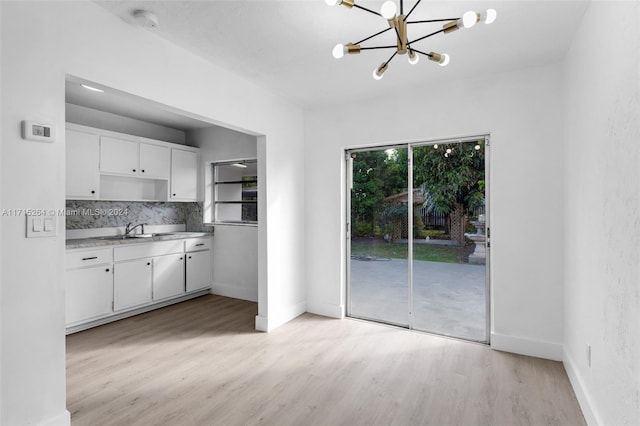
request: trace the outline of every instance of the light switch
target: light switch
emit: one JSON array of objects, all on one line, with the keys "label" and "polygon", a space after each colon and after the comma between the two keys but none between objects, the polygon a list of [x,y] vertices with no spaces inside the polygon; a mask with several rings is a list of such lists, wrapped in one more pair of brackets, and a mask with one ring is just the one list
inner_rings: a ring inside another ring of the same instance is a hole
[{"label": "light switch", "polygon": [[43,220],[40,218],[34,218],[32,222],[32,228],[33,232],[42,232],[43,230]]},{"label": "light switch", "polygon": [[52,215],[26,215],[26,238],[47,237],[53,237],[57,236],[57,230],[56,217]]}]

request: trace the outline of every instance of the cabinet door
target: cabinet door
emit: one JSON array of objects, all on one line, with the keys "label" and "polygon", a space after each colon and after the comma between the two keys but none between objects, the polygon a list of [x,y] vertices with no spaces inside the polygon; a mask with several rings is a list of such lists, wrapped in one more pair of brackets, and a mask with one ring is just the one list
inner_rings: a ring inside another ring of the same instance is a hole
[{"label": "cabinet door", "polygon": [[144,143],[140,143],[140,176],[155,178],[168,179],[170,174],[170,148],[162,146],[158,146]]},{"label": "cabinet door", "polygon": [[171,199],[186,201],[197,201],[197,180],[198,170],[197,155],[195,152],[176,149],[172,149],[171,170]]},{"label": "cabinet door", "polygon": [[114,310],[117,311],[149,303],[152,301],[152,262],[150,258],[133,261],[117,263],[114,266]]},{"label": "cabinet door", "polygon": [[103,136],[100,137],[100,171],[102,172],[126,175],[138,175],[139,163],[139,146],[138,142],[124,140]]},{"label": "cabinet door", "polygon": [[66,199],[97,199],[98,195],[99,177],[99,142],[98,135],[69,129],[66,132]]},{"label": "cabinet door", "polygon": [[186,275],[186,292],[206,288],[211,286],[212,276],[212,271],[210,250],[188,253],[187,252]]},{"label": "cabinet door", "polygon": [[153,300],[159,300],[180,295],[185,292],[184,279],[185,281],[184,254],[172,254],[153,258]]},{"label": "cabinet door", "polygon": [[67,270],[65,274],[66,312],[66,324],[71,325],[98,318],[112,313],[113,277],[110,264],[94,267],[81,269]]}]

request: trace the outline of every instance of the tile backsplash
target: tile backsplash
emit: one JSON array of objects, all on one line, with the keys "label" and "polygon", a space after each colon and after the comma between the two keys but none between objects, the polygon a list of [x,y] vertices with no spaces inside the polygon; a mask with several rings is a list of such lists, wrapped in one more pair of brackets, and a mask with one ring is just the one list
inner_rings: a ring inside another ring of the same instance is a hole
[{"label": "tile backsplash", "polygon": [[102,201],[66,200],[66,229],[70,230],[112,227],[123,227],[130,223],[136,224],[145,223],[150,225],[185,224],[187,231],[196,232],[211,232],[213,227],[203,225],[203,214],[202,203],[195,202],[189,203],[157,202]]}]

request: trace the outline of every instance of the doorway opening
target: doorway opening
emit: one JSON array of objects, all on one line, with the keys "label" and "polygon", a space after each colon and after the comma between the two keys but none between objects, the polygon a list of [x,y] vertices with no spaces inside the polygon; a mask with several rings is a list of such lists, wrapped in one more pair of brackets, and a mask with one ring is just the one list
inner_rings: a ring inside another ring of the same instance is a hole
[{"label": "doorway opening", "polygon": [[347,316],[488,344],[489,328],[489,207],[488,198],[489,136],[483,135],[460,139],[346,150],[347,172],[347,219],[348,223],[347,276]]}]

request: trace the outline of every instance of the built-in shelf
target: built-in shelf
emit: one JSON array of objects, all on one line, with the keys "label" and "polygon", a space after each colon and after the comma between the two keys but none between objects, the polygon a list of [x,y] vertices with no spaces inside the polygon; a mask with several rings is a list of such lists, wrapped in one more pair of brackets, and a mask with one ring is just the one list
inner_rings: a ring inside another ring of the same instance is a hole
[{"label": "built-in shelf", "polygon": [[169,181],[165,179],[156,179],[129,177],[106,175],[100,175],[100,200],[125,201],[129,200],[144,201],[168,201],[168,187]]}]

